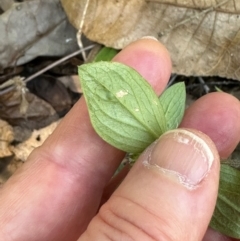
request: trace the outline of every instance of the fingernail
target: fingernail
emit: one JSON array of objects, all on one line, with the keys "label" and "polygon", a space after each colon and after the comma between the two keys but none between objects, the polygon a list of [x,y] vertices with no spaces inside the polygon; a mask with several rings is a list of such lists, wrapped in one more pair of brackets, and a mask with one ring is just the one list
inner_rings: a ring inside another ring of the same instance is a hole
[{"label": "fingernail", "polygon": [[178,129],[169,131],[160,137],[153,146],[147,159],[145,159],[143,163],[146,167],[156,169],[160,171],[166,175],[170,176],[179,181],[181,184],[189,189],[195,189],[208,174],[212,165],[214,158],[214,156],[210,148],[205,141],[191,131],[184,129]]},{"label": "fingernail", "polygon": [[140,39],[151,39],[157,41],[159,40],[156,38],[157,37],[152,36],[145,36]]}]

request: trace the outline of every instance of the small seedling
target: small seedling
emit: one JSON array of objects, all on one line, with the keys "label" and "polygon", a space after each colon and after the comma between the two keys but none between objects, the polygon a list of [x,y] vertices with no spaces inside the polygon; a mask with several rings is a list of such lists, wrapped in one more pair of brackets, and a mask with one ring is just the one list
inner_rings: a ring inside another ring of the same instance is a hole
[{"label": "small seedling", "polygon": [[[79,67],[79,75],[84,95],[88,106],[91,122],[95,130],[101,138],[113,146],[124,151],[137,156],[153,142],[157,139],[165,132],[171,129],[177,128],[182,119],[184,113],[186,96],[184,83],[177,83],[166,90],[159,98],[155,93],[148,82],[137,72],[133,69],[120,63],[108,62],[97,62],[90,64],[84,64]],[[213,228],[231,237],[240,238],[240,171],[226,164],[222,164],[221,167],[219,192],[216,207],[210,225]]]},{"label": "small seedling", "polygon": [[115,49],[109,47],[103,46],[105,47],[102,47],[95,57],[92,62],[107,61],[111,61],[113,58],[119,51]]}]

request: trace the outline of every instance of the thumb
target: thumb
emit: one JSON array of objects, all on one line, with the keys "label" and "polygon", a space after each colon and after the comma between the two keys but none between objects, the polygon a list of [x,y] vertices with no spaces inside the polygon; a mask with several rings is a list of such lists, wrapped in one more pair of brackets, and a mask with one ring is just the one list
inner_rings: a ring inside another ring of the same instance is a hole
[{"label": "thumb", "polygon": [[106,203],[101,208],[99,212],[89,225],[87,230],[79,240],[132,240],[151,241],[155,240],[168,241],[179,241],[186,240],[191,241],[202,240],[211,218],[216,201],[218,187],[219,171],[219,159],[217,151],[212,141],[204,134],[195,130],[183,129],[178,129],[168,132],[163,135],[142,154],[123,182]]}]

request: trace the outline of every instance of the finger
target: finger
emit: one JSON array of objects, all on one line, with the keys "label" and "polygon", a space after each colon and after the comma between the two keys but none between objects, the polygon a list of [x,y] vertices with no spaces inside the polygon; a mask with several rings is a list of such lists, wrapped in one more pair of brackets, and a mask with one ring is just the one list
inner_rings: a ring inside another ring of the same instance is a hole
[{"label": "finger", "polygon": [[[224,93],[212,93],[202,97],[198,100],[191,106],[187,110],[180,126],[183,127],[187,127],[197,129],[203,132],[209,136],[214,142],[218,150],[221,157],[226,158],[231,154],[236,147],[240,140],[240,124],[239,120],[240,116],[240,107],[239,100],[231,95]],[[211,229],[209,229],[204,238],[204,241],[225,241],[236,240],[228,238],[221,234]]]},{"label": "finger", "polygon": [[228,157],[236,147],[240,140],[240,107],[239,100],[229,94],[216,92],[204,96],[191,105],[185,113],[183,120],[180,127],[192,128],[197,129],[208,135],[214,142],[218,150],[221,157],[224,158]]},{"label": "finger", "polygon": [[[72,109],[62,121],[59,125],[56,130],[40,148],[33,152],[28,161],[4,186],[1,191],[0,212],[0,237],[4,240],[8,240],[9,236],[13,240],[75,240],[85,228],[91,218],[95,213],[98,207],[104,186],[108,183],[117,166],[123,157],[124,153],[114,148],[103,141],[95,132],[91,126],[85,101],[83,97]],[[161,85],[157,91],[165,87],[170,75],[170,59],[164,47],[159,42],[152,40],[147,39],[137,41],[124,49],[115,59],[116,61],[129,64],[145,76],[145,78],[150,80],[152,85],[156,87]],[[162,59],[168,59],[169,61],[162,61]],[[158,77],[163,75],[165,79]],[[156,65],[156,63],[161,64],[161,66]],[[163,70],[166,74],[161,74]]]},{"label": "finger", "polygon": [[[199,130],[208,135],[214,142],[218,150],[221,157],[224,158],[228,157],[233,151],[236,147],[240,140],[240,107],[239,100],[231,95],[224,93],[211,93],[204,96],[199,99],[188,108],[186,112],[180,125],[180,127],[191,128]],[[108,189],[105,196],[105,200],[109,197],[113,189],[110,190]],[[110,185],[111,189],[113,187]]]},{"label": "finger", "polygon": [[110,197],[115,190],[120,184],[122,181],[127,175],[131,168],[131,166],[130,164],[126,164],[126,166],[122,167],[124,168],[120,170],[120,172],[113,176],[109,183],[108,184],[103,191],[103,193],[101,199],[100,206],[102,206]]},{"label": "finger", "polygon": [[[128,46],[116,56],[113,60],[119,62],[123,63],[135,69],[150,83],[157,95],[161,94],[165,88],[170,77],[172,65],[171,67],[171,61],[170,56],[166,48],[157,41],[152,40],[152,38],[148,39],[147,37],[138,42],[138,47],[134,42]],[[127,53],[131,50],[131,55]]]},{"label": "finger", "polygon": [[230,238],[225,236],[210,228],[209,228],[206,233],[202,241],[236,241],[240,239]]},{"label": "finger", "polygon": [[159,140],[148,148],[142,155],[119,187],[102,207],[96,217],[91,221],[86,232],[80,237],[79,241],[104,240],[164,240],[168,241],[177,240],[184,240],[193,241],[202,239],[212,215],[216,201],[219,177],[219,160],[218,153],[213,143],[207,136],[200,132],[191,130],[178,129],[173,131],[168,132],[161,136]]}]

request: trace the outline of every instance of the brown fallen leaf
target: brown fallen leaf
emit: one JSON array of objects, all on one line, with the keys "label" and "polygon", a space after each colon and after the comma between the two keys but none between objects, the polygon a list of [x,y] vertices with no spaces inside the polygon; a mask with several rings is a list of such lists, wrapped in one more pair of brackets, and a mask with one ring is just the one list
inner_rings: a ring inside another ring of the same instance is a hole
[{"label": "brown fallen leaf", "polygon": [[63,116],[64,115],[71,109],[72,105],[72,101],[67,89],[62,83],[55,78],[47,75],[42,75],[37,77],[28,83],[27,86],[30,91],[30,92],[44,100],[52,106],[59,116]]},{"label": "brown fallen leaf", "polygon": [[[12,128],[7,122],[0,119],[0,186],[7,181],[10,176],[20,167],[21,167],[28,157],[33,150],[43,144],[43,143],[47,138],[54,130],[57,126],[61,120],[56,121],[45,127],[41,129],[37,130],[30,131],[29,129],[23,128],[19,126]],[[19,144],[15,144],[19,142]]]},{"label": "brown fallen leaf", "polygon": [[0,119],[0,158],[8,157],[9,156],[13,155],[13,154],[10,148],[10,144],[14,139],[13,129],[7,122]]},{"label": "brown fallen leaf", "polygon": [[[30,129],[38,129],[43,127],[59,119],[59,117],[53,107],[45,101],[39,98],[33,94],[27,91],[24,85],[18,85],[22,82],[21,77],[15,77],[11,79],[4,83],[4,86],[8,81],[10,84],[15,81],[15,88],[8,92],[0,95],[0,118],[6,121],[10,124],[14,126],[18,125],[19,126],[26,127]],[[16,78],[18,80],[16,83]]]},{"label": "brown fallen leaf", "polygon": [[[151,35],[156,37],[167,47],[170,52],[173,63],[173,72],[179,74],[187,75],[210,76],[214,75],[224,77],[240,80],[240,6],[240,1],[234,0],[201,0],[197,1],[187,0],[124,0],[120,1],[104,0],[90,0],[83,27],[83,32],[89,39],[117,49],[122,48],[131,42],[144,36]],[[82,19],[82,15],[86,2],[82,0],[61,0],[63,6],[71,23],[78,28]]]},{"label": "brown fallen leaf", "polygon": [[43,143],[47,138],[47,137],[51,135],[54,130],[60,122],[60,120],[57,120],[59,121],[54,122],[47,126],[41,129],[37,130],[33,130],[30,137],[28,139],[21,143],[15,146],[12,146],[12,151],[15,155],[17,160],[20,160],[21,162],[25,162],[32,151],[36,148],[42,145]]},{"label": "brown fallen leaf", "polygon": [[2,184],[3,185],[8,179],[17,169],[23,165],[23,162],[20,161],[15,159],[14,156],[8,156],[10,157],[0,158],[0,189]]}]

